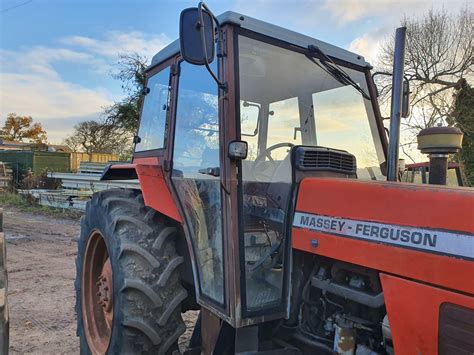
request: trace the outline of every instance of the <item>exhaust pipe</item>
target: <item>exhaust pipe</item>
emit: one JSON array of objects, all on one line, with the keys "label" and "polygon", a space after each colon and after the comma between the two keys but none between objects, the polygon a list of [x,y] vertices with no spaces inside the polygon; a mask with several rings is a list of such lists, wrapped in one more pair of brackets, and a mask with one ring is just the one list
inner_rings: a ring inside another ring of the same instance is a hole
[{"label": "exhaust pipe", "polygon": [[390,122],[387,170],[387,181],[397,181],[398,179],[399,170],[398,165],[400,133],[400,127],[402,111],[403,85],[404,67],[405,49],[406,27],[401,27],[396,30],[394,53],[392,83],[391,110]]}]

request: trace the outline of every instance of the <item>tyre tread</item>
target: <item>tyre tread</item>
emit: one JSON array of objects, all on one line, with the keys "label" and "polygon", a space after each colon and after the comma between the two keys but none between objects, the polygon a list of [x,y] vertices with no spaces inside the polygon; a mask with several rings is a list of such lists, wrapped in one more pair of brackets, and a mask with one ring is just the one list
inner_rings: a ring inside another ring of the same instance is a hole
[{"label": "tyre tread", "polygon": [[129,243],[123,243],[122,246],[119,256],[119,258],[123,256],[128,253],[138,255],[141,259],[145,260],[154,268],[159,268],[160,264],[159,260],[146,250],[140,246],[135,244]]},{"label": "tyre tread", "polygon": [[153,327],[141,320],[135,319],[127,319],[129,320],[124,320],[122,323],[123,326],[136,329],[138,330],[145,335],[150,340],[153,345],[159,345],[161,342],[161,338],[157,332],[153,328]]},{"label": "tyre tread", "polygon": [[126,290],[127,289],[133,289],[138,291],[145,295],[154,305],[156,307],[160,307],[163,303],[160,296],[154,291],[152,287],[146,284],[146,283],[139,280],[125,279],[124,281],[124,285],[121,290],[122,291]]},{"label": "tyre tread", "polygon": [[[87,205],[85,217],[81,220],[81,237],[78,244],[85,243],[83,239],[87,239],[87,231],[93,230],[98,225],[109,231],[111,235],[103,237],[112,244],[117,265],[121,278],[114,295],[115,302],[120,302],[118,321],[121,336],[112,339],[109,349],[109,354],[132,350],[137,353],[166,354],[176,343],[178,338],[186,329],[181,313],[181,304],[188,294],[180,283],[178,269],[185,259],[176,252],[175,242],[178,231],[176,227],[172,226],[165,217],[144,205],[143,197],[139,191],[120,189],[97,192]],[[81,339],[81,353],[89,353],[81,327],[82,321],[82,314],[79,302],[76,302],[76,311],[78,318],[78,333]],[[82,256],[78,253],[77,266],[78,276],[82,270]],[[76,278],[75,287],[79,298],[81,284],[80,280]]]}]

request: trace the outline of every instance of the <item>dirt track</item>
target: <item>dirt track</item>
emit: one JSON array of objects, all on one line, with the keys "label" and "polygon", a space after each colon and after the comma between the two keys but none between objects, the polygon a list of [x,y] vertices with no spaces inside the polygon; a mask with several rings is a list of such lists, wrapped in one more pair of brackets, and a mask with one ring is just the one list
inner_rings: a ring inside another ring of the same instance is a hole
[{"label": "dirt track", "polygon": [[[7,263],[9,275],[10,337],[10,354],[32,353],[37,354],[79,354],[79,343],[76,334],[76,320],[74,310],[75,299],[74,288],[76,249],[76,244],[79,233],[79,221],[6,210],[4,214],[4,227],[7,240]],[[187,313],[184,317],[188,330],[180,340],[181,345],[189,339],[196,314]]]},{"label": "dirt track", "polygon": [[32,353],[53,354],[79,353],[78,340],[76,336],[76,322],[74,312],[74,288],[76,245],[77,237],[79,233],[79,222],[74,220],[60,219],[6,210],[4,214],[4,227],[7,240],[7,262],[9,277],[10,333],[10,353],[15,354]]}]

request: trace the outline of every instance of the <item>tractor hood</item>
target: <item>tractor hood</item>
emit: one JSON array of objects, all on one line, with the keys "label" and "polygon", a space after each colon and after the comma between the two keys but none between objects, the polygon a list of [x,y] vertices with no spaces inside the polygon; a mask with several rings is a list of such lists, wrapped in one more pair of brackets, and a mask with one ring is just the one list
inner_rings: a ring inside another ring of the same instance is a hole
[{"label": "tractor hood", "polygon": [[293,222],[292,237],[293,248],[382,271],[469,293],[474,294],[474,283],[466,281],[466,276],[474,274],[474,190],[466,188],[450,188],[428,185],[403,184],[388,182],[363,181],[352,179],[335,179],[307,178],[302,181],[299,188],[296,209]]}]

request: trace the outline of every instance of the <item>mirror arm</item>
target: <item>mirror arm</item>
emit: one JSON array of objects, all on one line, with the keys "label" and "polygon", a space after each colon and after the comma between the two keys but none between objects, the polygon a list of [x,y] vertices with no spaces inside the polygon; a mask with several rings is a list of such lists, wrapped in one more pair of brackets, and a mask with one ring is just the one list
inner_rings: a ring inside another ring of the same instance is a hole
[{"label": "mirror arm", "polygon": [[222,44],[223,40],[222,39],[222,35],[219,29],[220,29],[220,23],[218,19],[213,13],[210,9],[205,3],[201,1],[198,5],[205,9],[214,20],[215,23],[218,30],[217,37],[217,41],[216,45],[217,49],[217,57],[222,57],[224,56],[224,52]]},{"label": "mirror arm", "polygon": [[383,72],[377,71],[379,72],[375,72],[372,74],[372,78],[373,80],[375,76],[379,75],[392,76],[392,73],[387,72]]},{"label": "mirror arm", "polygon": [[[386,72],[379,71],[375,72],[371,75],[372,79],[374,82],[375,83],[374,79],[376,75],[392,76],[393,74],[389,72]],[[409,82],[409,80],[407,76],[405,74],[403,77],[405,81]],[[378,96],[379,96],[378,89],[376,85],[377,95]]]},{"label": "mirror arm", "polygon": [[250,106],[255,107],[258,109],[258,113],[256,127],[253,134],[240,134],[246,136],[255,137],[258,133],[260,120],[261,114],[261,106],[258,104],[249,103],[248,101],[244,101],[243,105],[244,107],[248,107]]},{"label": "mirror arm", "polygon": [[[391,76],[394,74],[387,72],[383,72],[377,71],[379,72],[375,72],[371,75],[372,77],[373,80],[375,76],[380,75]],[[403,76],[404,80],[405,80],[409,82],[410,81],[406,75]]]},{"label": "mirror arm", "polygon": [[[404,73],[403,77],[404,81],[403,82],[403,88],[402,93],[403,98],[402,105],[402,117],[404,118],[409,117],[410,112],[409,107],[410,106],[409,102],[405,102],[405,96],[410,94],[411,93],[410,88],[410,81],[406,75]],[[371,76],[372,80],[374,83],[377,97],[379,97],[379,92],[378,88],[375,84],[374,78],[378,75],[391,76],[394,74],[387,72],[377,71],[379,72],[374,72]],[[390,117],[384,117],[381,119],[386,120],[390,119]]]},{"label": "mirror arm", "polygon": [[374,72],[371,76],[372,80],[374,83],[375,88],[377,97],[380,95],[379,90],[376,84],[375,83],[375,79],[374,81],[375,76],[380,75],[388,76],[392,76],[392,73],[386,72],[376,71],[378,72]]},{"label": "mirror arm", "polygon": [[205,35],[204,31],[202,27],[204,23],[202,12],[204,8],[214,20],[216,24],[218,31],[217,45],[218,49],[218,57],[222,55],[222,50],[220,24],[215,16],[205,3],[201,1],[198,5],[198,9],[201,26],[200,30],[201,34],[201,40],[203,45],[205,62],[205,66],[208,71],[218,85],[220,89],[227,91],[227,83],[221,81],[215,73],[211,69],[207,60],[208,56],[207,55],[207,48],[205,39]]}]

